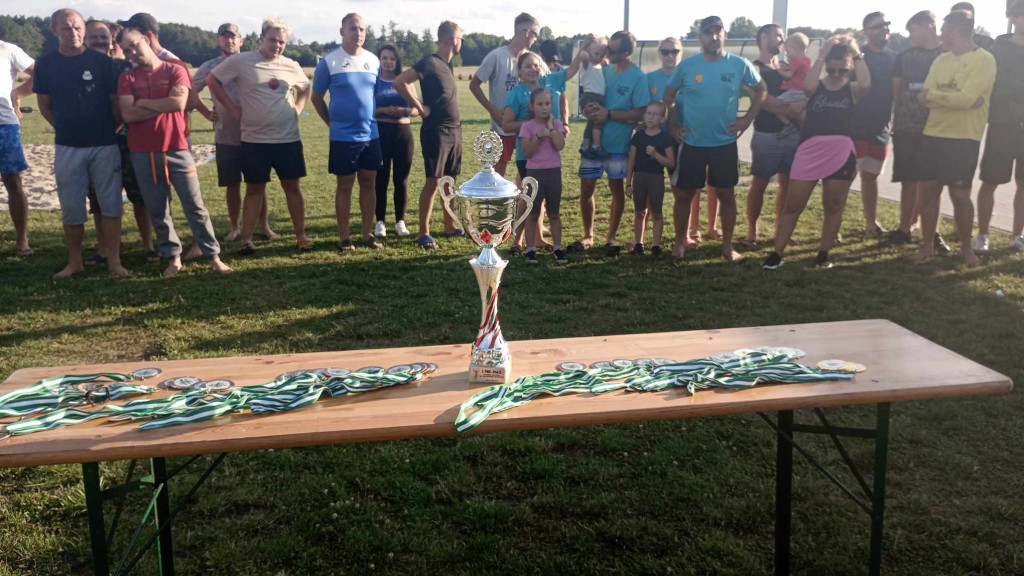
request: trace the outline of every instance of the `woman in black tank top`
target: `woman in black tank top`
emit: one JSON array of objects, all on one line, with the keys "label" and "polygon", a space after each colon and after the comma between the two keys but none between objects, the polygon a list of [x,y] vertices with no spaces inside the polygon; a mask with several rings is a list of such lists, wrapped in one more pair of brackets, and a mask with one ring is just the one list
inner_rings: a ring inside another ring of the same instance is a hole
[{"label": "woman in black tank top", "polygon": [[[819,179],[823,187],[824,222],[816,265],[825,268],[831,267],[829,252],[840,229],[848,192],[855,173],[856,164],[853,141],[850,135],[853,107],[857,100],[867,94],[871,83],[870,74],[862,59],[856,41],[849,35],[829,37],[808,75],[804,88],[809,97],[806,119],[801,132],[801,144],[797,151],[790,176],[790,183],[775,240],[775,250],[764,262],[765,269],[777,269],[783,265],[782,254],[789,242],[798,221]],[[849,79],[854,71],[858,80]]]}]

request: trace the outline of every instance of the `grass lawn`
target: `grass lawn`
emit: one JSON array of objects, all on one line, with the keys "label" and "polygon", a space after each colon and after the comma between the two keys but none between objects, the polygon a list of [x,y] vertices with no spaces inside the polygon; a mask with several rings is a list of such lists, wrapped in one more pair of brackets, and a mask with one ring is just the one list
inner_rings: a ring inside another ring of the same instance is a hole
[{"label": "grass lawn", "polygon": [[[552,574],[556,573],[765,574],[772,565],[774,436],[755,415],[640,424],[231,454],[175,525],[175,557],[180,574]],[[30,224],[35,257],[17,261],[10,218],[0,213],[0,378],[28,366],[300,352],[469,342],[474,336],[480,298],[467,261],[475,251],[466,241],[443,241],[439,250],[426,254],[409,239],[388,236],[386,249],[337,256],[332,179],[326,172],[327,128],[313,115],[301,118],[309,175],[304,181],[308,229],[319,251],[298,254],[279,186],[270,188],[272,224],[280,236],[247,259],[232,257],[237,245],[223,246],[236,275],[222,278],[193,263],[176,279],[162,280],[159,265],[145,265],[133,220],[125,218],[124,263],[136,273],[129,279],[113,279],[94,269],[69,282],[50,280],[66,260],[58,212],[33,212]],[[1001,235],[981,268],[969,271],[953,256],[917,266],[907,263],[914,248],[883,248],[858,233],[864,226],[857,195],[852,196],[834,270],[810,268],[823,211],[817,196],[807,208],[787,267],[771,274],[759,268],[765,249],[747,251],[747,263],[726,266],[715,242],[706,243],[683,262],[587,254],[557,268],[545,253],[539,266],[511,262],[502,299],[504,331],[511,340],[877,318],[886,318],[1022,382],[1021,329],[1024,325],[1024,260]],[[1024,405],[1018,392],[1003,397],[898,403],[893,411],[884,565],[886,574],[1024,574]],[[85,506],[79,465],[0,470],[0,576],[90,574]],[[798,457],[794,493],[794,573],[816,575],[865,573],[869,518]],[[566,153],[564,203],[567,244],[581,235],[576,154]],[[219,236],[228,229],[225,203],[211,162],[198,171]],[[466,151],[487,118],[461,83]],[[830,410],[839,425],[873,424],[871,407]],[[53,142],[38,112],[25,118],[26,143]],[[137,494],[113,548],[123,550],[143,502]],[[126,471],[124,462],[102,465],[104,485],[116,484]],[[842,465],[825,438],[805,442],[834,465]],[[608,190],[599,185],[598,234],[606,228]],[[194,115],[195,143],[213,141],[205,120]],[[869,467],[872,446],[854,441],[853,459]],[[410,183],[413,207],[423,180],[418,159]],[[883,202],[881,220],[893,226],[897,207]],[[460,183],[480,168],[468,153]],[[576,149],[583,126],[575,126],[567,149]],[[157,573],[150,555],[136,573]],[[632,218],[628,215],[617,239],[628,240]],[[176,227],[187,238],[187,226],[178,209]],[[196,474],[181,479],[172,501]],[[769,201],[764,230],[772,225]]]}]

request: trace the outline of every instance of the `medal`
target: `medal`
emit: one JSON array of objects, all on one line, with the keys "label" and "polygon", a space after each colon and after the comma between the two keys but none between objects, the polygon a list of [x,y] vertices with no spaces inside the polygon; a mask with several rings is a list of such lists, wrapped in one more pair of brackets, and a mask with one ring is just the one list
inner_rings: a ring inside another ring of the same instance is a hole
[{"label": "medal", "polygon": [[387,369],[386,373],[391,375],[398,374],[408,373],[409,374],[413,373],[412,366],[402,364],[404,365],[396,365],[391,367]]},{"label": "medal", "polygon": [[564,362],[556,365],[556,370],[561,372],[565,372],[586,370],[587,366],[584,364],[576,362]]},{"label": "medal", "polygon": [[190,376],[172,378],[162,381],[158,386],[163,389],[182,390],[186,390],[203,381],[199,378]]},{"label": "medal", "polygon": [[193,386],[192,388],[198,390],[205,390],[213,392],[225,391],[235,386],[235,382],[225,379],[215,379],[212,380],[201,382]]},{"label": "medal", "polygon": [[610,362],[612,367],[617,368],[627,368],[633,366],[633,361],[628,359],[616,359]]},{"label": "medal", "polygon": [[131,375],[134,380],[143,380],[151,378],[158,375],[162,373],[162,370],[158,368],[141,368],[130,373],[130,377]]}]

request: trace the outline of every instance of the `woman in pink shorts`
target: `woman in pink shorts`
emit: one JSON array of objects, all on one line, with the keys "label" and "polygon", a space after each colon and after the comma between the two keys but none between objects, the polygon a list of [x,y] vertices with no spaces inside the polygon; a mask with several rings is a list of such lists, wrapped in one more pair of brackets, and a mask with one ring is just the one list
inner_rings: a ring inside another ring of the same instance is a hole
[{"label": "woman in pink shorts", "polygon": [[[829,38],[807,76],[804,89],[808,95],[807,116],[801,132],[801,142],[797,150],[790,174],[790,184],[775,240],[775,249],[764,262],[763,268],[773,270],[783,266],[782,255],[817,183],[821,180],[823,190],[824,220],[816,266],[823,268],[831,268],[829,252],[840,229],[848,193],[856,172],[856,159],[854,145],[850,132],[854,104],[870,90],[870,74],[860,55],[860,50],[855,40],[846,34]],[[850,80],[850,74],[855,71],[857,81]],[[823,70],[828,74],[821,78]]]}]

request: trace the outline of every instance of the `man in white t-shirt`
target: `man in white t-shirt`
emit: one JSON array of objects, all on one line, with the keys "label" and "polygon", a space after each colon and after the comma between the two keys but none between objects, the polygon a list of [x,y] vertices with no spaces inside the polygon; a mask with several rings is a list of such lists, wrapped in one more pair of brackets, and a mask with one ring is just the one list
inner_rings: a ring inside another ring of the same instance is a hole
[{"label": "man in white t-shirt", "polygon": [[[509,44],[495,49],[486,55],[470,82],[470,90],[479,102],[489,113],[491,120],[491,130],[498,133],[502,140],[502,156],[493,168],[504,177],[509,162],[516,147],[517,134],[507,134],[502,128],[502,115],[506,97],[519,81],[517,64],[518,58],[532,46],[539,36],[540,28],[539,21],[528,13],[523,13],[516,17],[514,24],[514,35]],[[488,83],[489,96],[485,96],[481,87],[484,82]],[[541,75],[548,72],[545,67]]]},{"label": "man in white t-shirt", "polygon": [[[20,136],[20,100],[32,92],[34,69],[34,60],[16,45],[0,41],[0,61],[7,62],[8,73],[4,74],[0,73],[0,176],[7,192],[9,209],[16,233],[16,255],[23,258],[33,254],[27,236],[28,204],[20,174],[29,168],[23,152]],[[27,73],[30,77],[18,87],[14,88],[19,72]]]}]

